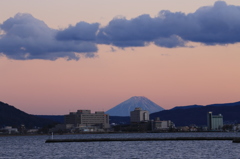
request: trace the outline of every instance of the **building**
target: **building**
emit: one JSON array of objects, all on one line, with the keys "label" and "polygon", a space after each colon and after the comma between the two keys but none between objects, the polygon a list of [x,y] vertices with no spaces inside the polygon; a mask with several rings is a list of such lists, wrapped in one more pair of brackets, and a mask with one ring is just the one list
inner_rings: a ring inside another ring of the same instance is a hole
[{"label": "building", "polygon": [[76,127],[85,129],[86,128],[91,128],[104,129],[109,128],[109,115],[104,113],[103,111],[96,111],[95,113],[91,113],[91,111],[89,110],[79,110],[76,112],[71,112],[67,115],[64,116],[64,122],[67,126],[67,124],[73,124],[75,128]]},{"label": "building", "polygon": [[56,132],[54,133],[58,132],[61,133],[65,132],[69,132],[69,130],[73,130],[75,128],[73,124],[56,124],[58,125],[54,125],[56,126],[50,129],[49,128],[49,132]]},{"label": "building", "polygon": [[14,134],[19,133],[18,129],[16,128],[12,128],[12,126],[5,126],[4,128],[0,129],[0,133],[1,132],[5,134]]},{"label": "building", "polygon": [[149,112],[141,109],[142,108],[137,107],[136,109],[135,107],[135,110],[130,112],[130,119],[131,123],[136,123],[149,121]]},{"label": "building", "polygon": [[152,125],[153,130],[168,130],[173,127],[174,127],[173,121],[172,123],[170,120],[163,121],[162,122],[158,116],[154,121],[151,122],[153,122]]},{"label": "building", "polygon": [[212,112],[208,112],[207,116],[207,120],[208,130],[218,130],[222,129],[223,125],[223,116],[221,114],[217,115],[212,115]]}]

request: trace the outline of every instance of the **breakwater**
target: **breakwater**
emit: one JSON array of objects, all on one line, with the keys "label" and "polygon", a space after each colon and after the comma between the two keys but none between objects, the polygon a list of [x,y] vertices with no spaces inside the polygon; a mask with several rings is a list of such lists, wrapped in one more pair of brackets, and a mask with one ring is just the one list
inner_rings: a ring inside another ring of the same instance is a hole
[{"label": "breakwater", "polygon": [[103,142],[120,141],[170,141],[187,140],[185,141],[190,140],[230,140],[234,142],[235,143],[240,143],[240,137],[205,137],[169,137],[165,138],[97,138],[73,139],[48,139],[44,142],[46,143],[50,143],[65,142]]}]

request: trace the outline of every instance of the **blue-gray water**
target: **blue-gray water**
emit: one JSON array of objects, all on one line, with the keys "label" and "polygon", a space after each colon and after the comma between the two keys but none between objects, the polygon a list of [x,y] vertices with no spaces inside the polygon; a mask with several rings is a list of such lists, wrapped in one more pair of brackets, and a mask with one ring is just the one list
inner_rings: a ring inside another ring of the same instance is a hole
[{"label": "blue-gray water", "polygon": [[[140,159],[144,158],[155,159],[159,158],[164,159],[184,159],[193,158],[195,159],[199,158],[214,159],[218,158],[227,159],[240,159],[240,143],[232,143],[232,141],[135,141],[113,142],[93,142],[49,143],[44,143],[46,139],[50,139],[50,136],[10,136],[8,137],[0,137],[0,158],[14,158],[19,159],[23,158],[44,159],[44,158],[63,159],[95,158],[102,159],[102,158],[109,159]],[[153,133],[155,134],[147,133],[137,134],[98,134],[90,135],[92,134],[70,135],[54,135],[54,138],[99,138],[114,137],[112,138],[121,137],[191,137],[196,136],[200,137],[213,136],[229,136],[240,137],[240,133]]]}]

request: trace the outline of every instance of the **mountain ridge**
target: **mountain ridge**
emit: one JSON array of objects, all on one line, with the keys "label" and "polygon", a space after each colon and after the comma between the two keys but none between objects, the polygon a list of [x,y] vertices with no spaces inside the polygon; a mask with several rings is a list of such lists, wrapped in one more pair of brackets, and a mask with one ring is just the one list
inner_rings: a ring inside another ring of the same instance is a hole
[{"label": "mountain ridge", "polygon": [[[187,126],[193,124],[200,125],[206,125],[207,117],[207,112],[211,111],[215,114],[222,114],[224,123],[227,124],[236,123],[240,123],[240,102],[236,102],[234,103],[213,104],[197,107],[200,105],[181,106],[184,108],[165,110],[161,111],[150,114],[150,119],[155,119],[156,117],[160,117],[160,120],[170,120],[174,122],[176,126]],[[64,119],[64,115],[34,115],[28,114],[18,109],[13,106],[7,104],[0,101],[0,127],[5,126],[17,126],[23,124],[27,127],[42,126],[50,124],[54,121],[59,123],[63,123]],[[110,115],[110,123],[125,124],[130,122],[130,116],[114,116]],[[36,116],[38,118],[33,118]]]},{"label": "mountain ridge", "polygon": [[196,105],[198,104],[183,106],[176,106],[173,108],[169,110],[180,109],[186,109],[199,107],[214,106],[220,107],[223,106],[233,106],[240,105],[240,101],[236,102],[230,103],[218,103],[206,105]]},{"label": "mountain ridge", "polygon": [[156,117],[160,117],[160,120],[170,120],[174,122],[176,126],[187,126],[191,125],[206,126],[207,124],[207,113],[211,111],[214,115],[221,114],[223,115],[223,120],[225,124],[229,124],[240,123],[240,115],[239,117],[240,111],[240,102],[234,102],[236,103],[216,104],[212,104],[204,106],[190,108],[184,109],[175,109],[165,110],[163,111],[150,114],[150,119],[155,119]]},{"label": "mountain ridge", "polygon": [[7,126],[11,126],[18,127],[23,124],[28,128],[38,127],[42,127],[47,125],[50,124],[54,123],[52,120],[46,119],[41,118],[34,115],[28,114],[6,103],[0,101],[0,127]]}]

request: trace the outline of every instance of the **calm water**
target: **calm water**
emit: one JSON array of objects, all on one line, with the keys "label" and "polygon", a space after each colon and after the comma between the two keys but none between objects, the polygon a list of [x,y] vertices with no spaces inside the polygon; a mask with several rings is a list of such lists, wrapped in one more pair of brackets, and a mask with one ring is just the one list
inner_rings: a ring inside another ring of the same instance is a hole
[{"label": "calm water", "polygon": [[[50,139],[50,136],[17,136],[13,137],[0,137],[0,158],[12,158],[16,159],[27,158],[35,158],[72,159],[86,158],[125,159],[138,159],[147,158],[154,159],[158,158],[165,159],[176,159],[201,158],[214,159],[218,158],[227,159],[240,159],[240,143],[233,143],[230,141],[142,141],[108,142],[88,142],[84,143],[78,142],[74,143],[44,143],[46,139]],[[77,135],[55,135],[54,138],[85,138],[128,137],[176,137],[211,136],[235,136],[240,137],[240,133],[153,133],[155,134],[147,133],[142,134],[99,134],[91,135],[87,134]]]}]

